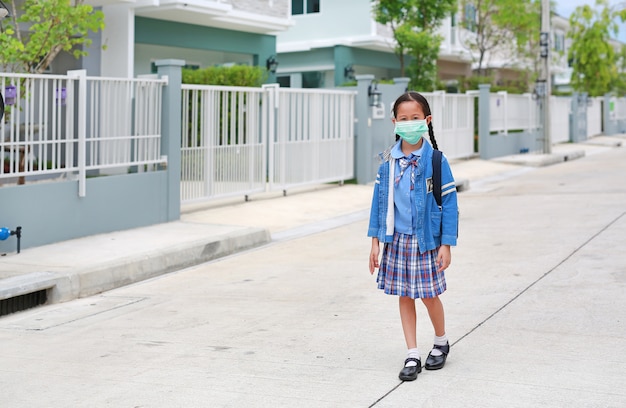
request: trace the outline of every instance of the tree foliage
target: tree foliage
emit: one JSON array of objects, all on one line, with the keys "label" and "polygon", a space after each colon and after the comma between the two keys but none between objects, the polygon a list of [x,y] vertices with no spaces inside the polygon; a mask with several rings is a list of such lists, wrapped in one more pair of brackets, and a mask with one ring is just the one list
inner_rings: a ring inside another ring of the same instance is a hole
[{"label": "tree foliage", "polygon": [[104,14],[100,11],[94,11],[92,6],[84,4],[84,0],[26,0],[21,8],[17,9],[15,0],[10,0],[11,17],[0,21],[0,64],[4,69],[16,72],[43,73],[62,50],[68,52],[77,58],[88,54],[84,49],[91,45],[91,41],[87,36],[89,31],[96,32],[104,28]]},{"label": "tree foliage", "polygon": [[464,29],[461,37],[463,46],[469,50],[476,65],[478,75],[486,75],[487,58],[497,55],[501,60],[505,60],[519,68],[528,68],[529,61],[535,76],[539,69],[538,65],[541,0],[461,0],[460,4],[462,13],[461,24]]},{"label": "tree foliage", "polygon": [[618,71],[618,53],[610,42],[611,35],[616,36],[619,28],[617,20],[626,21],[626,11],[613,9],[609,5],[607,0],[596,0],[595,7],[585,5],[577,7],[570,17],[570,29],[567,35],[572,41],[568,56],[572,63],[573,70],[571,80],[572,88],[577,91],[586,92],[591,96],[600,96],[611,91],[617,84],[620,78]]},{"label": "tree foliage", "polygon": [[182,82],[188,84],[220,85],[233,86],[260,87],[267,79],[268,73],[265,67],[255,66],[236,65],[231,67],[216,66],[193,70],[194,69],[183,69],[182,76]]},{"label": "tree foliage", "polygon": [[434,33],[440,25],[442,20],[456,9],[456,0],[373,0],[373,7],[374,17],[377,22],[389,26],[393,33],[396,44],[394,50],[400,61],[401,76],[408,72],[411,79],[410,86],[416,89],[431,89],[435,83],[437,69],[436,62],[442,38]]}]

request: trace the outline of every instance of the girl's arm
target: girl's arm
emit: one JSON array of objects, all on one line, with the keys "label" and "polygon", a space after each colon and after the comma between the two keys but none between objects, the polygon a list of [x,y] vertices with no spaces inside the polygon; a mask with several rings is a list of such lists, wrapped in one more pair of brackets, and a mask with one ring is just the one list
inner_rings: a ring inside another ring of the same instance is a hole
[{"label": "girl's arm", "polygon": [[379,266],[379,251],[380,251],[378,238],[374,237],[372,239],[372,245],[369,260],[369,264],[370,274],[373,274],[375,269],[380,267]]},{"label": "girl's arm", "polygon": [[451,254],[450,245],[441,245],[439,248],[436,261],[437,267],[437,271],[440,272],[446,269],[450,265],[451,261]]}]

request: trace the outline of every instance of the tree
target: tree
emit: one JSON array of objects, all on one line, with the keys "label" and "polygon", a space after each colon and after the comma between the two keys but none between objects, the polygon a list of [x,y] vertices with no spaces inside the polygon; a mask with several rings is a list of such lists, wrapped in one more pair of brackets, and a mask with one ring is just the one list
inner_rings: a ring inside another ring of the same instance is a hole
[{"label": "tree", "polygon": [[26,0],[21,9],[16,8],[16,0],[11,0],[10,5],[12,17],[0,21],[0,64],[4,69],[16,72],[43,73],[61,51],[69,52],[76,58],[87,55],[84,49],[90,46],[91,41],[87,36],[89,31],[96,32],[104,27],[104,14],[100,11],[94,11],[92,6],[84,4],[84,0],[76,0],[72,3],[68,0]]},{"label": "tree", "polygon": [[[427,89],[432,87],[436,78],[436,61],[441,41],[441,37],[435,34],[435,30],[440,26],[442,20],[455,10],[457,0],[373,0],[374,5],[373,9],[375,20],[381,24],[389,25],[393,33],[395,42],[394,52],[398,56],[400,63],[401,75],[405,76],[405,71],[410,72],[411,86],[417,89]],[[407,69],[405,57],[409,56],[410,64]]]},{"label": "tree", "polygon": [[477,67],[478,75],[484,76],[486,72],[485,65],[487,58],[496,54],[504,60],[511,61],[519,65],[524,65],[531,61],[535,62],[533,72],[538,73],[538,43],[540,27],[540,18],[541,4],[540,0],[461,0],[461,7],[463,15],[461,21],[464,31],[462,36],[462,43],[470,52]]},{"label": "tree", "polygon": [[626,10],[615,10],[608,6],[608,0],[596,0],[596,7],[585,5],[577,7],[570,17],[570,30],[567,36],[573,40],[568,55],[573,67],[571,83],[574,90],[587,92],[591,96],[600,96],[610,92],[619,79],[617,54],[614,48],[609,42],[611,35],[617,36],[618,31],[617,20],[626,21]]},{"label": "tree", "polygon": [[[527,74],[525,79],[529,90],[539,76],[542,65],[542,60],[540,56],[540,45],[541,17],[542,7],[541,0],[527,0],[525,1],[515,1],[505,5],[505,11],[500,12],[496,18],[496,21],[503,29],[512,30],[513,34],[514,46],[510,49],[514,54],[509,57],[519,68],[523,68]],[[558,57],[553,55],[555,62]]]}]

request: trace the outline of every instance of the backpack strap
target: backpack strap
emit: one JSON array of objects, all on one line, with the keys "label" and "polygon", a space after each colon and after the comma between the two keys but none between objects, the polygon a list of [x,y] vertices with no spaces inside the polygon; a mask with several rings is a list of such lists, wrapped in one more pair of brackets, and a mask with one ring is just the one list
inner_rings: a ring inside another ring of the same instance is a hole
[{"label": "backpack strap", "polygon": [[433,150],[432,160],[433,174],[432,178],[433,188],[433,192],[437,205],[441,207],[442,195],[441,186],[441,170],[442,152],[438,150]]}]

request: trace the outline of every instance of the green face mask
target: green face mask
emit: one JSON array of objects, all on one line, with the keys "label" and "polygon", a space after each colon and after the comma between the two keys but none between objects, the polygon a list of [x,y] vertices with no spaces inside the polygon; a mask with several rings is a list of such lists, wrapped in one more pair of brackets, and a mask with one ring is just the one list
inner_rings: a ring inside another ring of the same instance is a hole
[{"label": "green face mask", "polygon": [[425,119],[423,120],[400,121],[395,123],[395,133],[410,144],[413,145],[417,144],[421,138],[428,130],[428,125]]}]

